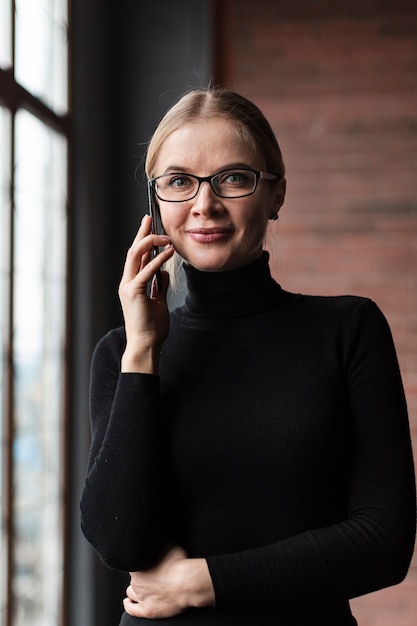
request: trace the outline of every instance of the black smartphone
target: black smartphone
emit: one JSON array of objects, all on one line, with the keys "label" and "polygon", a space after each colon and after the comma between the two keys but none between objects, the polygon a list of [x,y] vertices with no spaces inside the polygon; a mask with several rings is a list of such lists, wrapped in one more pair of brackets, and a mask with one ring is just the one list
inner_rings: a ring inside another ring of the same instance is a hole
[{"label": "black smartphone", "polygon": [[[147,189],[148,193],[148,210],[151,217],[151,230],[152,234],[158,234],[157,209],[156,203],[155,194],[151,181],[148,181]],[[156,285],[157,291],[162,291],[162,281],[161,272],[162,271],[158,270],[155,275]],[[159,248],[155,245],[152,252],[152,258],[155,258],[159,253]]]}]

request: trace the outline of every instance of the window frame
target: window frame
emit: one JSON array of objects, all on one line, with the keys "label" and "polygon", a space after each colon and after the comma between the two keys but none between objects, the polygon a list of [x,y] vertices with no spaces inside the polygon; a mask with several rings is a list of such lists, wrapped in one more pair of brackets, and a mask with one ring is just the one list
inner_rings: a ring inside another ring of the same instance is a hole
[{"label": "window frame", "polygon": [[67,0],[68,19],[67,24],[68,48],[67,60],[68,74],[68,105],[66,114],[57,113],[16,81],[14,72],[15,62],[15,0],[9,0],[11,5],[11,66],[7,68],[0,67],[0,104],[10,113],[10,137],[9,236],[7,255],[10,277],[5,310],[6,341],[2,367],[4,376],[3,387],[4,391],[2,437],[4,444],[0,458],[3,470],[2,474],[2,511],[4,531],[6,536],[6,553],[2,558],[0,581],[3,587],[2,593],[6,603],[2,608],[4,626],[13,626],[13,602],[12,584],[14,531],[13,506],[14,465],[13,460],[14,406],[13,343],[13,313],[14,291],[13,270],[14,248],[15,210],[15,118],[18,111],[24,109],[37,118],[41,123],[65,137],[67,145],[67,228],[66,237],[67,241],[65,262],[66,274],[65,303],[65,342],[63,360],[64,379],[63,384],[63,407],[60,425],[61,437],[62,471],[60,478],[63,506],[61,532],[63,541],[62,552],[64,567],[61,594],[62,600],[58,626],[62,626],[66,623],[68,578],[66,563],[68,554],[69,512],[68,494],[69,476],[69,376],[70,366],[68,352],[70,321],[70,307],[69,303],[70,287],[71,193],[72,120],[71,111],[72,79],[71,63],[72,55],[70,32],[72,23],[71,0]]}]

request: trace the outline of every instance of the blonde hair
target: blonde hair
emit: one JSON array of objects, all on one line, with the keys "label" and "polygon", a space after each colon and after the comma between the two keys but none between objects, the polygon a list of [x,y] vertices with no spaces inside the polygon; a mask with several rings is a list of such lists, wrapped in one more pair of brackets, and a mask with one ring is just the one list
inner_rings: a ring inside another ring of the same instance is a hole
[{"label": "blonde hair", "polygon": [[[279,180],[285,176],[285,167],[281,151],[274,133],[269,123],[261,111],[255,104],[236,92],[227,89],[210,87],[206,89],[194,89],[186,93],[167,112],[158,125],[148,145],[145,163],[145,174],[149,180],[155,176],[154,168],[161,148],[168,136],[184,125],[199,120],[205,120],[220,117],[232,123],[235,127],[238,134],[261,158],[265,171],[277,174]],[[181,257],[176,253],[166,267],[170,275],[171,288],[175,291],[181,281],[180,274]]]},{"label": "blonde hair", "polygon": [[200,119],[223,118],[235,125],[237,131],[243,140],[249,144],[259,155],[263,161],[265,170],[277,174],[281,179],[285,174],[285,168],[281,151],[271,126],[259,108],[253,103],[241,95],[229,90],[218,88],[209,88],[205,89],[195,89],[182,96],[179,101],[169,109],[158,125],[148,145],[145,167],[145,172],[148,179],[154,176],[154,167],[160,150],[164,142],[170,134],[185,124]]}]

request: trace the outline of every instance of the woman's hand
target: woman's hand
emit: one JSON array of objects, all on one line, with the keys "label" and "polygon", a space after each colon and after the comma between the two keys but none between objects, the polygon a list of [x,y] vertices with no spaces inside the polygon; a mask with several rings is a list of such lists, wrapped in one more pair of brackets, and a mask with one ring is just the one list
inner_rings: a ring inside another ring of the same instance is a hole
[{"label": "woman's hand", "polygon": [[213,587],[206,560],[202,559],[190,559],[182,548],[173,545],[166,553],[159,563],[149,570],[131,573],[131,582],[126,591],[127,596],[123,602],[125,610],[130,616],[152,619],[160,619],[176,616],[191,607],[213,606],[215,599]]},{"label": "woman's hand", "polygon": [[[166,272],[162,272],[163,290],[158,292],[153,278],[156,272],[174,253],[173,247],[169,245],[170,239],[167,235],[151,235],[151,218],[147,214],[143,219],[137,234],[128,252],[121,281],[119,287],[119,295],[124,317],[127,342],[125,351],[122,358],[122,372],[158,373],[158,365],[159,353],[168,333],[169,325],[169,316],[166,300],[166,296],[169,280]],[[167,246],[152,260],[152,251],[154,246],[161,247]],[[147,293],[147,284],[152,281],[150,297]]]}]

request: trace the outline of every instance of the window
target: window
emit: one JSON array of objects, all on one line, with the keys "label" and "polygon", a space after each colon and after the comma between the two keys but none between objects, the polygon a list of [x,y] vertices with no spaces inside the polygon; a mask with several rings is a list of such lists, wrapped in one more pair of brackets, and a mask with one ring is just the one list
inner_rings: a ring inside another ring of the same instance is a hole
[{"label": "window", "polygon": [[0,357],[0,438],[1,518],[0,626],[55,626],[63,624],[65,492],[66,356],[67,244],[67,169],[69,140],[68,103],[68,0],[0,0]]}]

